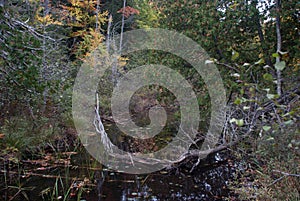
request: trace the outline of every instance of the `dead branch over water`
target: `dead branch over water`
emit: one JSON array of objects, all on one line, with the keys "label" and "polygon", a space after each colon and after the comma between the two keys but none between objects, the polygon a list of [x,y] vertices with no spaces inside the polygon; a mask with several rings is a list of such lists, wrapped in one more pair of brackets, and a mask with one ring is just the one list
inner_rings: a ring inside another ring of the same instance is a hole
[{"label": "dead branch over water", "polygon": [[[114,147],[105,131],[99,112],[99,99],[97,96],[97,104],[95,108],[95,116],[94,125],[98,134],[101,136],[101,140],[106,150],[112,156],[123,160],[129,158],[128,163],[134,166],[134,162],[142,163],[146,165],[165,164],[177,164],[189,159],[197,157],[199,159],[192,169],[199,164],[201,156],[216,153],[234,146],[243,141],[244,139],[252,136],[252,134],[257,133],[262,130],[263,123],[260,119],[269,115],[269,113],[274,112],[276,118],[279,122],[281,117],[277,113],[278,107],[283,106],[288,108],[300,98],[300,85],[298,85],[294,88],[284,93],[277,99],[267,101],[262,104],[259,104],[255,102],[250,103],[248,110],[244,110],[241,106],[231,104],[227,106],[227,111],[223,111],[220,115],[226,115],[226,120],[223,126],[223,130],[218,141],[220,142],[213,148],[205,150],[189,150],[183,154],[176,160],[171,161],[167,160],[151,159],[147,159],[140,157],[138,153],[129,153],[125,155],[114,153],[112,148]],[[238,126],[234,122],[230,121],[234,118],[243,119],[243,125]],[[193,140],[195,144],[200,141],[204,141],[205,135],[203,135]]]}]

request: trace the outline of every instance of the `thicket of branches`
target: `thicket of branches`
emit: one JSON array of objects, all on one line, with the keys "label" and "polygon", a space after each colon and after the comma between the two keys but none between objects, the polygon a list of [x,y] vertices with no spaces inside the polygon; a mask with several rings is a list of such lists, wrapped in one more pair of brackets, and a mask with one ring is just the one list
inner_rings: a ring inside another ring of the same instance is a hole
[{"label": "thicket of branches", "polygon": [[[85,59],[103,42],[108,47],[115,34],[121,34],[125,31],[140,28],[157,27],[175,30],[186,35],[196,41],[208,52],[211,57],[210,61],[217,65],[222,75],[225,87],[228,93],[228,110],[224,112],[227,117],[220,140],[220,145],[209,152],[214,152],[230,147],[246,137],[268,131],[275,123],[281,129],[299,119],[297,102],[299,95],[299,50],[299,11],[296,1],[233,1],[227,0],[214,2],[210,1],[158,1],[134,0],[120,2],[110,1],[76,1],[66,0],[62,1],[46,0],[42,2],[38,1],[15,1],[1,1],[0,13],[1,19],[0,51],[1,103],[1,125],[5,125],[5,120],[13,117],[24,116],[37,123],[40,118],[45,117],[59,120],[64,125],[64,113],[70,114],[71,104],[71,90],[77,70]],[[208,103],[210,99],[203,81],[186,62],[166,53],[161,52],[149,51],[121,57],[123,65],[116,64],[112,66],[110,81],[115,85],[121,75],[138,65],[147,63],[159,63],[174,68],[184,75],[189,82],[193,83],[197,93],[199,105],[203,112],[208,118],[210,110]],[[159,97],[167,106],[170,100],[166,89],[160,89]],[[109,94],[102,93],[102,108],[107,108],[106,98]],[[178,162],[189,156],[200,154],[192,150],[184,156]],[[107,118],[111,113],[103,110],[98,114]],[[201,142],[201,136],[194,142]]]}]

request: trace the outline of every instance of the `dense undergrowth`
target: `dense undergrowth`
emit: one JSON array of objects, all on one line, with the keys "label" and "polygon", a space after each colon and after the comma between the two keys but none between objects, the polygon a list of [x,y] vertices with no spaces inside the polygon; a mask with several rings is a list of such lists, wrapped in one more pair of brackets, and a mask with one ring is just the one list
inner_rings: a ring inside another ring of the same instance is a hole
[{"label": "dense undergrowth", "polygon": [[[236,116],[231,116],[225,127],[235,130],[234,139],[250,132],[237,146],[229,147],[239,165],[235,176],[229,185],[236,195],[231,199],[240,200],[300,200],[300,169],[299,90],[294,94],[284,94],[299,84],[299,5],[298,1],[241,1],[177,1],[133,0],[121,1],[81,1],[77,0],[53,1],[28,1],[14,0],[12,1],[0,1],[0,133],[0,200],[28,199],[28,193],[33,192],[45,200],[68,200],[74,195],[72,177],[62,177],[59,172],[51,172],[53,167],[62,167],[67,174],[72,156],[85,149],[77,137],[71,114],[72,89],[77,72],[81,65],[98,46],[109,50],[110,39],[123,32],[140,28],[162,28],[176,31],[189,37],[204,48],[210,56],[204,65],[214,63],[220,72],[228,96],[225,100],[236,109]],[[196,93],[202,119],[200,129],[206,130],[210,116],[210,96],[203,80],[193,67],[182,58],[163,51],[146,50],[132,54],[120,56],[98,86],[102,117],[112,123],[110,98],[115,81],[137,66],[149,64],[162,64],[180,72],[191,85]],[[170,115],[176,120],[180,119],[179,106],[174,96],[164,87],[153,85],[148,94],[142,89],[135,92],[130,109],[136,123],[140,118],[140,114],[147,116],[150,107],[158,104],[167,108]],[[44,175],[53,175],[50,187],[40,192],[35,192],[33,187],[24,187],[24,181],[30,180],[32,169],[37,164],[44,170],[51,170]],[[152,141],[147,145],[137,141],[128,150],[143,152],[147,148],[158,150]],[[94,172],[90,170],[77,186],[87,186],[94,177]],[[158,136],[157,141],[169,143],[171,136]],[[77,188],[76,199],[80,200],[84,188]],[[94,168],[98,163],[89,161],[83,165]],[[257,120],[257,124],[251,125],[252,120]],[[258,111],[266,110],[256,116]]]},{"label": "dense undergrowth", "polygon": [[238,196],[238,200],[254,200],[279,201],[284,200],[295,201],[300,199],[300,148],[300,132],[299,127],[300,123],[299,120],[297,122],[281,130],[278,128],[268,132],[256,139],[251,139],[248,146],[248,149],[243,149],[239,148],[236,152],[237,158],[245,163],[245,168],[236,175],[236,179],[231,183],[232,189]]},{"label": "dense undergrowth", "polygon": [[[262,130],[262,132],[248,138],[232,150],[236,158],[237,162],[243,168],[236,168],[235,180],[233,178],[229,185],[235,196],[229,199],[242,200],[299,200],[300,182],[299,174],[300,170],[300,139],[299,120],[294,119],[293,123],[280,127],[276,124],[268,131]],[[43,126],[39,127],[30,120],[23,117],[21,118],[14,117],[7,120],[1,128],[1,137],[0,141],[1,151],[0,156],[2,181],[5,181],[1,187],[1,193],[6,188],[11,188],[10,191],[13,195],[19,192],[25,192],[30,192],[31,190],[22,188],[20,175],[24,175],[24,161],[37,160],[43,161],[47,164],[59,164],[64,165],[69,164],[70,157],[65,157],[64,153],[74,153],[83,148],[76,136],[76,131],[72,128],[72,124],[67,123],[63,126],[59,123],[52,122],[51,119],[43,119],[36,123]],[[62,189],[62,178],[58,176],[52,189],[57,190],[57,196]],[[66,199],[70,199],[71,186],[65,186]],[[9,171],[14,172],[19,172],[19,179],[17,175],[9,176]],[[56,194],[52,196],[47,195],[53,200]],[[7,178],[15,178],[11,180]]]}]

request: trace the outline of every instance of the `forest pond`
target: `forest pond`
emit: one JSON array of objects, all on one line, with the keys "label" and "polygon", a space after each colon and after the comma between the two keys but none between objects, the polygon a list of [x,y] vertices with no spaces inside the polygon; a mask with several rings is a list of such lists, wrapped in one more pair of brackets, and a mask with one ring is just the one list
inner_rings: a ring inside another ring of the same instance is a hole
[{"label": "forest pond", "polygon": [[[188,160],[176,166],[149,174],[145,175],[136,175],[117,172],[110,170],[103,166],[90,156],[82,147],[72,148],[72,151],[68,150],[60,150],[56,147],[52,147],[53,151],[45,151],[44,155],[34,156],[33,154],[30,159],[23,159],[18,162],[20,165],[10,162],[1,168],[1,195],[4,200],[84,200],[92,201],[105,200],[113,201],[116,200],[154,200],[221,200],[233,196],[228,186],[229,180],[234,178],[237,171],[242,169],[241,164],[237,164],[227,152],[223,152],[208,156],[205,160],[201,161],[197,167],[193,167],[197,160]],[[169,133],[175,132],[170,129]],[[108,130],[112,129],[107,126]]]},{"label": "forest pond", "polygon": [[[23,193],[17,194],[13,200],[23,200],[27,197],[30,200],[86,200],[90,201],[107,200],[136,200],[223,200],[231,194],[228,188],[228,181],[234,177],[237,166],[228,157],[226,153],[213,155],[201,163],[191,173],[192,162],[190,161],[183,165],[169,170],[163,170],[145,175],[139,175],[127,174],[111,171],[103,167],[86,153],[67,152],[62,154],[62,158],[50,164],[50,160],[51,155],[47,155],[48,159],[42,160],[32,160],[22,161],[25,167],[21,172],[12,171],[4,173],[1,180],[19,176],[21,185],[19,190],[23,188]],[[12,198],[12,192],[19,193],[9,187],[5,193],[2,188],[1,194],[6,194],[7,198]]]}]

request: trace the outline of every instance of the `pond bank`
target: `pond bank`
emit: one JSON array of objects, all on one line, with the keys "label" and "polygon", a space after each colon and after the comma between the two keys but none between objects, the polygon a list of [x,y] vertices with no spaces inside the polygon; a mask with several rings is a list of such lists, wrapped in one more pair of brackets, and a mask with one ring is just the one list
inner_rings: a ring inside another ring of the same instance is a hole
[{"label": "pond bank", "polygon": [[229,180],[234,178],[237,166],[235,162],[228,158],[228,153],[222,153],[211,156],[206,160],[202,162],[190,173],[193,162],[189,160],[186,164],[167,170],[163,170],[145,175],[135,175],[116,172],[107,169],[90,157],[83,149],[76,152],[67,152],[47,154],[42,158],[33,160],[29,159],[21,160],[16,164],[12,162],[8,165],[9,169],[5,169],[2,165],[0,178],[2,187],[0,192],[2,200],[87,200],[91,201],[96,200],[179,200],[223,200],[232,196],[232,192],[228,189]]}]

